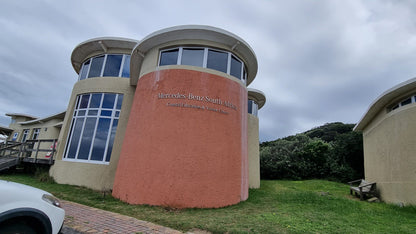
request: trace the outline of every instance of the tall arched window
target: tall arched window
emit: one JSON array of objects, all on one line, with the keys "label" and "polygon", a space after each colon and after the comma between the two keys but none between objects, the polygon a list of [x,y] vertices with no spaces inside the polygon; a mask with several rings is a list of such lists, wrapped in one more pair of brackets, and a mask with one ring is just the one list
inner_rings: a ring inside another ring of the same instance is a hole
[{"label": "tall arched window", "polygon": [[118,123],[123,98],[123,94],[107,93],[90,93],[86,94],[78,95],[66,147],[64,159],[86,162],[101,163],[108,163],[110,160],[113,143]]}]

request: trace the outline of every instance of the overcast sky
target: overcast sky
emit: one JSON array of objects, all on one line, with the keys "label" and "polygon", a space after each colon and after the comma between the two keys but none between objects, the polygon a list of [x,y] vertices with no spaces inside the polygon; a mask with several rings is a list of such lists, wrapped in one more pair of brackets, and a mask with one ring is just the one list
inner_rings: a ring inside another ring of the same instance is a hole
[{"label": "overcast sky", "polygon": [[0,5],[0,125],[8,126],[10,119],[4,113],[22,113],[43,117],[66,110],[72,88],[77,79],[77,75],[71,66],[70,57],[73,49],[80,43],[91,38],[107,36],[124,37],[139,40],[153,32],[168,27],[187,24],[209,25],[227,30],[243,38],[253,49],[257,56],[259,68],[256,80],[248,87],[262,90],[266,95],[267,103],[259,112],[261,141],[268,141],[294,134],[331,122],[357,123],[370,105],[381,93],[399,83],[414,77],[416,72],[416,1],[384,0],[365,1],[355,0],[344,1],[326,0],[215,0],[205,1],[187,0],[99,1],[73,0],[69,1],[3,0]]}]

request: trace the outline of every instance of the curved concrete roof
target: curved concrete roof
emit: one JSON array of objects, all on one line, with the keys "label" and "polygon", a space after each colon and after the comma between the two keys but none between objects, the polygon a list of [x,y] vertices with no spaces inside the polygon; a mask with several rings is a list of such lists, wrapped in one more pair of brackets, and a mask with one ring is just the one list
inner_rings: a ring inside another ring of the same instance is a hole
[{"label": "curved concrete roof", "polygon": [[247,79],[247,85],[249,85],[254,79],[257,73],[258,67],[256,55],[250,46],[241,38],[229,32],[219,28],[202,25],[184,25],[182,26],[177,26],[164,29],[155,32],[149,35],[142,40],[140,42],[134,49],[132,53],[130,69],[131,83],[135,86],[139,77],[142,62],[145,54],[151,49],[159,45],[169,42],[181,40],[204,40],[219,43],[228,46],[229,50],[233,52],[243,60],[246,65],[248,74]]},{"label": "curved concrete roof", "polygon": [[354,131],[362,131],[376,116],[381,111],[395,99],[399,98],[400,96],[413,91],[416,91],[416,78],[411,79],[399,84],[388,90],[383,93],[376,99],[372,103],[366,112],[354,128]]},{"label": "curved concrete roof", "polygon": [[261,109],[264,105],[266,101],[266,99],[265,94],[261,91],[256,89],[250,88],[248,88],[248,99],[255,100],[258,105],[258,109]]},{"label": "curved concrete roof", "polygon": [[62,111],[64,112],[59,112],[59,113],[48,116],[47,117],[39,118],[32,120],[23,122],[19,122],[19,124],[24,125],[36,123],[40,123],[48,121],[54,119],[63,119],[65,117],[66,111]]},{"label": "curved concrete roof", "polygon": [[139,41],[131,39],[126,38],[112,37],[101,37],[97,38],[94,38],[81,43],[75,47],[72,53],[71,58],[71,62],[73,67],[78,74],[82,64],[86,59],[92,55],[105,53],[114,49],[124,49],[130,54],[132,49],[136,46]]},{"label": "curved concrete roof", "polygon": [[38,117],[33,116],[25,114],[19,113],[7,113],[4,115],[12,117],[14,116],[19,117],[24,117],[32,119],[37,119]]}]

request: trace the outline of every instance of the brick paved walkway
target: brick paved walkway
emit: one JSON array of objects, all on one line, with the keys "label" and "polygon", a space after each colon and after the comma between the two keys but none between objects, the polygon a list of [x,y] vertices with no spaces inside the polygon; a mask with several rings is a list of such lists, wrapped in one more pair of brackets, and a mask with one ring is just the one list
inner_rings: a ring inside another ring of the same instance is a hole
[{"label": "brick paved walkway", "polygon": [[148,222],[135,219],[131,217],[82,205],[75,203],[61,200],[62,206],[66,213],[64,225],[77,231],[84,233],[123,233],[121,234],[130,233],[155,233],[178,234],[182,232]]}]

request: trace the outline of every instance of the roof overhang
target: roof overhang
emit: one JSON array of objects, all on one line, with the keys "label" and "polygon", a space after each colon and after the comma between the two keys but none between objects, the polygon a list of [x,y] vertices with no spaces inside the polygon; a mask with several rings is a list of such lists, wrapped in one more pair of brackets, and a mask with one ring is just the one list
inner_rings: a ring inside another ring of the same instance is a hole
[{"label": "roof overhang", "polygon": [[12,133],[13,131],[14,130],[7,127],[1,126],[0,127],[0,134],[4,135],[8,135]]},{"label": "roof overhang", "polygon": [[23,117],[31,119],[37,119],[38,117],[33,116],[25,114],[19,113],[7,113],[4,115],[11,117]]},{"label": "roof overhang", "polygon": [[19,122],[19,124],[24,125],[26,125],[38,123],[43,123],[50,120],[55,119],[63,119],[65,117],[66,111],[65,111],[42,118],[38,118],[33,120],[23,122]]},{"label": "roof overhang", "polygon": [[131,58],[130,72],[131,84],[136,85],[139,78],[141,67],[145,54],[150,50],[155,47],[169,42],[185,40],[201,40],[219,43],[228,47],[229,49],[243,60],[247,68],[248,73],[247,76],[247,85],[249,85],[254,79],[257,73],[258,67],[256,55],[250,46],[241,38],[229,32],[219,28],[202,25],[184,25],[182,26],[177,26],[164,29],[155,32],[149,35],[139,42],[133,50]]},{"label": "roof overhang", "polygon": [[403,95],[411,92],[416,90],[416,77],[401,83],[386,91],[373,101],[370,106],[360,120],[356,125],[353,130],[356,131],[363,131],[368,124],[375,118],[378,113],[384,109],[393,101]]},{"label": "roof overhang", "polygon": [[110,53],[115,50],[118,51],[125,50],[125,53],[130,54],[132,50],[139,41],[131,39],[126,38],[112,37],[100,37],[98,38],[94,38],[81,43],[75,47],[71,55],[71,62],[74,69],[78,74],[80,70],[82,63],[88,58],[99,54]]},{"label": "roof overhang", "polygon": [[265,95],[262,91],[255,89],[252,88],[248,88],[248,99],[250,100],[254,100],[258,105],[258,109],[261,109],[264,105],[266,101],[266,99]]}]

